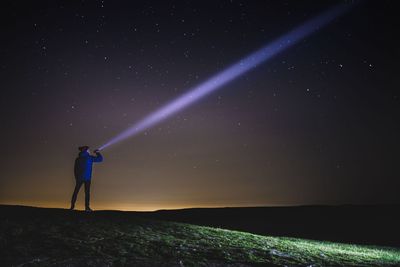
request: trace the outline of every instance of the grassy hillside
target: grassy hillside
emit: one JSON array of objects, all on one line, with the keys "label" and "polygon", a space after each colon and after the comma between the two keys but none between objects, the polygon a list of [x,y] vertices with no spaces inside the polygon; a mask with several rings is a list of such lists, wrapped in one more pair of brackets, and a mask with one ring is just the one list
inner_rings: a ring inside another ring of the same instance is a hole
[{"label": "grassy hillside", "polygon": [[43,209],[1,206],[0,220],[0,246],[2,266],[170,266],[282,266],[286,265],[293,266],[400,266],[400,250],[392,248],[359,246],[290,238],[261,236],[242,232],[185,224],[144,219],[137,216],[128,216],[123,212],[96,212],[89,214],[82,212],[53,209]]},{"label": "grassy hillside", "polygon": [[174,210],[164,210],[139,214],[149,219],[155,219],[193,224],[247,232],[255,234],[273,236],[286,236],[309,239],[346,243],[400,247],[400,218],[397,213],[400,209],[400,205],[342,205],[338,206],[308,206],[274,207],[197,208]]}]

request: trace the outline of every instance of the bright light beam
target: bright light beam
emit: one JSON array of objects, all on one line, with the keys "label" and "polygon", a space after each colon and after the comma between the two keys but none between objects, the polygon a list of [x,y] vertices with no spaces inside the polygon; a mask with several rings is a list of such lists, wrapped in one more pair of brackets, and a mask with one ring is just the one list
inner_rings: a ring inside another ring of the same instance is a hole
[{"label": "bright light beam", "polygon": [[330,9],[308,21],[253,53],[202,83],[196,86],[174,100],[159,108],[108,141],[99,148],[101,150],[120,142],[141,132],[153,126],[204,97],[210,93],[222,88],[222,86],[235,79],[266,61],[270,59],[274,56],[292,46],[309,35],[317,31],[337,17],[343,14],[351,8],[352,4],[341,4]]}]

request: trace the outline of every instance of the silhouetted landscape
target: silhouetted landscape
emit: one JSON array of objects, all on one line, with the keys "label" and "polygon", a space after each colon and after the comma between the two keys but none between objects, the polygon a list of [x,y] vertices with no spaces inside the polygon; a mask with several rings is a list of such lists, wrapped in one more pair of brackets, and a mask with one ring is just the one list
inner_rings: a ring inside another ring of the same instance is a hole
[{"label": "silhouetted landscape", "polygon": [[91,213],[61,209],[55,209],[0,205],[0,246],[2,266],[396,266],[400,265],[399,232],[396,228],[399,222],[395,215],[399,206],[380,206],[296,207],[220,208],[169,210],[150,212],[96,211]]},{"label": "silhouetted landscape", "polygon": [[0,74],[2,81],[0,145],[1,149],[0,204],[0,267],[55,266],[59,267],[164,266],[241,266],[400,266],[400,170],[399,166],[400,106],[399,46],[395,40],[398,33],[398,1],[309,0],[267,1],[212,0],[192,1],[65,1],[10,1],[2,1],[2,32]]}]

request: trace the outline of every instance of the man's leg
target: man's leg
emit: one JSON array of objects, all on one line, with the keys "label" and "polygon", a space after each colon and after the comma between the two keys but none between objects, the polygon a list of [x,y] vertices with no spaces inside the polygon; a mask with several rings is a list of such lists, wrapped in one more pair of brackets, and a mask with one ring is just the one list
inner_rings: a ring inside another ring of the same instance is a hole
[{"label": "man's leg", "polygon": [[77,197],[79,191],[82,185],[83,181],[81,180],[76,179],[76,183],[74,191],[72,196],[71,203],[71,208],[69,209],[73,210],[75,206],[75,204]]},{"label": "man's leg", "polygon": [[90,206],[90,189],[91,181],[85,181],[85,210],[87,211],[91,211]]}]

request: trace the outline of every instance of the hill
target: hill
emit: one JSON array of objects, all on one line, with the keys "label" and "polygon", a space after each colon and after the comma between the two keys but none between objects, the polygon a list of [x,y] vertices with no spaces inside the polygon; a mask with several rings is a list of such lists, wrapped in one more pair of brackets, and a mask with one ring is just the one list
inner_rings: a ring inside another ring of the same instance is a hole
[{"label": "hill", "polygon": [[353,245],[284,237],[264,236],[243,232],[144,218],[141,213],[109,211],[103,211],[88,213],[58,209],[51,209],[11,206],[0,206],[0,246],[2,266],[285,266],[400,266],[400,250],[396,248]]},{"label": "hill", "polygon": [[199,225],[249,232],[256,234],[272,236],[286,236],[346,243],[400,247],[400,215],[399,217],[400,205],[341,205],[339,206],[305,206],[271,207],[197,208],[174,210],[163,210],[152,212],[145,212],[141,215],[147,218],[181,222]]}]

